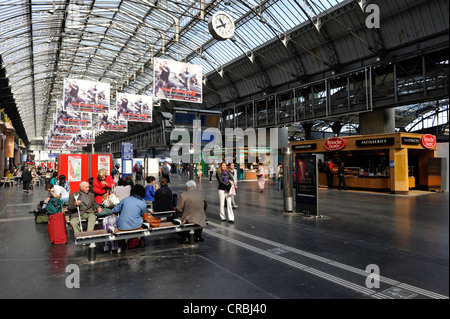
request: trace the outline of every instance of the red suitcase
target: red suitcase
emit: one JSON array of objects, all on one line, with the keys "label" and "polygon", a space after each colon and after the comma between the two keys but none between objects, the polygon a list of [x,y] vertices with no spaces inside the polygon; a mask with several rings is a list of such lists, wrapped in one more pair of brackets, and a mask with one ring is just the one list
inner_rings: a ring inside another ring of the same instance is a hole
[{"label": "red suitcase", "polygon": [[48,231],[51,243],[54,244],[66,244],[67,242],[67,234],[65,216],[63,212],[59,213],[49,215],[48,227]]}]

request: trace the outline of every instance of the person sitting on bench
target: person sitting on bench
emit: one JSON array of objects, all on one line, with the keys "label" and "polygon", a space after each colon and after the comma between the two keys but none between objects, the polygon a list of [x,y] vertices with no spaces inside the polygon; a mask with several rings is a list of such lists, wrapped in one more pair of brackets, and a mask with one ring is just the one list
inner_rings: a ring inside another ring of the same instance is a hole
[{"label": "person sitting on bench", "polygon": [[[80,225],[80,221],[78,215],[78,211],[77,207],[79,208],[81,219],[87,219],[88,223],[87,227],[87,231],[93,231],[95,226],[96,216],[94,212],[96,204],[95,203],[95,197],[93,193],[89,192],[89,182],[84,181],[79,184],[80,190],[69,195],[68,208],[70,216],[70,223],[75,233],[81,231]],[[98,207],[98,212],[100,213],[102,209],[101,207]]]},{"label": "person sitting on bench", "polygon": [[[180,219],[183,224],[187,224],[192,223],[200,226],[205,227],[207,221],[205,211],[206,213],[207,206],[206,197],[204,193],[196,189],[196,184],[194,180],[190,180],[185,184],[186,192],[183,192],[179,197],[178,203],[176,207],[176,210],[179,215]],[[188,237],[188,232],[180,232],[179,235],[182,236],[180,243],[184,244],[189,242]],[[203,238],[201,237],[202,229],[197,229],[199,230],[195,230],[195,241],[203,241]]]},{"label": "person sitting on bench", "polygon": [[132,187],[130,192],[130,196],[125,198],[118,204],[113,208],[112,212],[115,214],[120,213],[120,215],[117,220],[117,228],[120,230],[130,230],[139,228],[143,223],[143,216],[147,209],[146,203],[144,199],[146,192],[144,186],[137,184]]},{"label": "person sitting on bench", "polygon": [[153,206],[154,211],[157,212],[173,211],[174,209],[173,197],[171,189],[168,186],[168,181],[166,178],[162,178],[160,182],[160,188],[155,191]]}]

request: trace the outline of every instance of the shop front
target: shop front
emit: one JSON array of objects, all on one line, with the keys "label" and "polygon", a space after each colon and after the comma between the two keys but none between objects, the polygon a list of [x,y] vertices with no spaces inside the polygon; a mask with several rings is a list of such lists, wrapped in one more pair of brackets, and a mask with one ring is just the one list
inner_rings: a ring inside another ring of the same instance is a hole
[{"label": "shop front", "polygon": [[397,194],[408,194],[410,189],[428,189],[428,160],[435,157],[436,147],[436,140],[435,136],[428,134],[400,133],[342,137],[334,137],[323,140],[313,140],[294,142],[290,144],[295,156],[300,153],[313,153],[318,154],[319,162],[319,186],[328,187],[324,167],[330,162],[333,174],[332,187],[338,187],[337,169],[339,164],[344,163],[345,168],[344,175],[345,183],[347,188],[387,191]]}]

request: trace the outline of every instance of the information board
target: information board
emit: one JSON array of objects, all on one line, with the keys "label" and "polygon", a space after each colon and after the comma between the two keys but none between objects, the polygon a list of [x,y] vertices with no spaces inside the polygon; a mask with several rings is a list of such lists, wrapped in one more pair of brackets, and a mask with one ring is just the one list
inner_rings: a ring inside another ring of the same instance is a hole
[{"label": "information board", "polygon": [[295,165],[296,179],[296,212],[304,214],[317,216],[319,215],[318,204],[318,175],[316,154],[301,154],[296,157]]}]

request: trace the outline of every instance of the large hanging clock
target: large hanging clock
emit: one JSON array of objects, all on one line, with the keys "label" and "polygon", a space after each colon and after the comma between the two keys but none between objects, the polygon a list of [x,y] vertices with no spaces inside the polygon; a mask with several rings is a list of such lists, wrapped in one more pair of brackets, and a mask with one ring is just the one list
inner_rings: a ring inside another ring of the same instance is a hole
[{"label": "large hanging clock", "polygon": [[211,34],[215,39],[221,41],[226,40],[230,38],[234,35],[235,29],[235,24],[233,18],[227,13],[223,11],[218,11],[211,16],[208,22],[208,27]]}]

